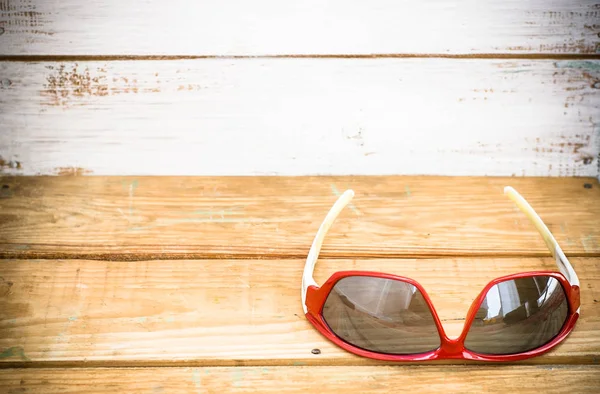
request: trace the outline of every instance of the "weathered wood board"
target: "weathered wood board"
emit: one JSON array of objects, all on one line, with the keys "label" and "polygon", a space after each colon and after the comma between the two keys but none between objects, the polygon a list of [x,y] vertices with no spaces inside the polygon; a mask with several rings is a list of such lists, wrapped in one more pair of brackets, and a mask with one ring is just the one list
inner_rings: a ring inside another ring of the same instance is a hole
[{"label": "weathered wood board", "polygon": [[551,256],[545,244],[531,223],[502,192],[505,186],[512,186],[525,196],[547,224],[568,256],[600,256],[600,184],[593,178],[402,177],[392,176],[368,177],[92,177],[0,177],[0,257],[109,259],[118,260],[217,258],[305,258],[318,227],[339,194],[348,188],[355,190],[356,197],[331,228],[322,251],[322,256],[331,258],[388,257],[490,256]]},{"label": "weathered wood board", "polygon": [[520,366],[483,366],[476,368],[444,365],[440,366],[407,366],[401,367],[381,366],[363,367],[341,366],[319,367],[296,366],[288,367],[252,367],[144,368],[18,369],[0,370],[0,383],[8,393],[30,392],[35,393],[113,393],[117,392],[157,394],[179,392],[208,393],[246,393],[250,392],[273,393],[288,392],[301,394],[308,392],[331,393],[348,392],[350,388],[359,393],[386,393],[398,391],[400,387],[404,391],[441,393],[454,392],[468,393],[477,392],[504,393],[508,392],[531,393],[562,393],[566,390],[579,393],[596,393],[600,383],[600,367],[591,365],[566,367],[559,365]]},{"label": "weathered wood board", "polygon": [[[240,260],[159,260],[138,262],[71,260],[0,260],[2,275],[0,282],[0,348],[5,356],[0,359],[0,366],[152,366],[179,365],[292,365],[297,362],[312,365],[359,365],[392,364],[356,356],[336,346],[321,335],[304,317],[300,296],[303,259],[272,260]],[[317,266],[315,278],[321,284],[334,272],[342,270],[369,270],[407,276],[419,281],[429,294],[448,335],[459,337],[467,311],[482,288],[493,278],[519,272],[557,269],[552,258],[452,258],[448,259],[322,259]],[[525,360],[524,364],[540,363],[589,364],[596,362],[600,352],[600,258],[571,258],[582,284],[581,299],[581,316],[573,333],[557,348],[543,356]],[[311,349],[320,349],[320,355],[313,354]]]},{"label": "weathered wood board", "polygon": [[443,0],[410,1],[376,0],[367,2],[352,0],[285,2],[276,0],[232,1],[207,0],[199,1],[172,0],[168,1],[152,0],[141,2],[133,0],[67,0],[55,1],[33,0],[0,0],[0,54],[9,55],[193,55],[216,56],[310,55],[433,54],[596,54],[600,49],[600,4],[593,0],[506,0],[501,2],[490,0],[462,0],[449,3]]},{"label": "weathered wood board", "polygon": [[104,175],[388,175],[597,176],[600,150],[600,60],[589,61],[545,60],[379,59],[217,59],[146,61],[38,62],[0,62],[0,170],[5,173],[26,175],[72,173]]}]

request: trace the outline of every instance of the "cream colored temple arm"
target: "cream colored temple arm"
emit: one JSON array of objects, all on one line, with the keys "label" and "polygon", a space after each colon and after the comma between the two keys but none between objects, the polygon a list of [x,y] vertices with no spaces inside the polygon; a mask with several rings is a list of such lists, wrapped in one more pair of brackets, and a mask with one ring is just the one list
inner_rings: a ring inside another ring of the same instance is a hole
[{"label": "cream colored temple arm", "polygon": [[579,280],[572,265],[568,260],[552,234],[539,216],[526,200],[513,188],[509,186],[504,188],[504,192],[519,208],[530,220],[534,225],[544,240],[548,248],[554,257],[560,271],[567,279],[571,285],[579,286]]},{"label": "cream colored temple arm", "polygon": [[[559,269],[571,284],[579,286],[579,280],[572,266],[550,231],[527,201],[512,187],[506,186],[504,192],[519,208],[530,220],[538,230],[555,259]],[[306,296],[307,288],[312,285],[318,286],[313,277],[314,268],[325,237],[329,229],[337,217],[346,205],[350,202],[354,195],[353,190],[348,190],[340,196],[327,215],[321,225],[312,243],[306,262],[302,279],[302,302],[304,313],[307,313],[306,300]]]},{"label": "cream colored temple arm", "polygon": [[313,272],[325,237],[329,229],[337,217],[343,209],[351,200],[354,196],[354,192],[351,190],[347,190],[337,200],[330,210],[319,228],[309,251],[304,270],[302,280],[302,304],[304,309],[304,313],[307,313],[306,300],[306,296],[307,288],[312,285],[318,286],[313,277]]}]

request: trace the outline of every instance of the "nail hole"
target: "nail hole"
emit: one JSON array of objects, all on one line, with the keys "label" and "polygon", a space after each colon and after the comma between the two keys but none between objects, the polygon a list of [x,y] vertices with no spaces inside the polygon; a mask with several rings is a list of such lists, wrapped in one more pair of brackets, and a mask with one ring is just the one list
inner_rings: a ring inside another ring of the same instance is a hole
[{"label": "nail hole", "polygon": [[4,166],[8,168],[11,168],[22,169],[22,165],[21,162],[17,161],[12,161],[6,162],[2,160],[0,160],[0,166]]},{"label": "nail hole", "polygon": [[585,183],[584,186],[584,188],[589,189],[593,188],[592,187],[592,184],[588,183]]},{"label": "nail hole", "polygon": [[2,79],[1,83],[2,87],[7,88],[11,86],[12,84],[12,82],[8,79]]},{"label": "nail hole", "polygon": [[2,189],[9,189],[9,185],[5,184],[3,186],[2,184]]},{"label": "nail hole", "polygon": [[584,157],[583,159],[583,163],[584,165],[588,165],[592,163],[593,159],[592,157]]},{"label": "nail hole", "polygon": [[321,353],[320,349],[316,348],[314,349],[313,350],[312,348],[311,353],[317,355]]}]

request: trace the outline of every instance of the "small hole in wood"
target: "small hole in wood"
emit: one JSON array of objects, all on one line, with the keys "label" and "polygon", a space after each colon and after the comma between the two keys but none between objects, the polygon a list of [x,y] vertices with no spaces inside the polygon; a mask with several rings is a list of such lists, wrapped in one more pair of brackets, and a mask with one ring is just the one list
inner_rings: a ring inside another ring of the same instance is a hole
[{"label": "small hole in wood", "polygon": [[592,88],[599,89],[600,89],[600,81],[596,81],[592,86]]},{"label": "small hole in wood", "polygon": [[12,161],[12,160],[8,162],[3,162],[3,164],[9,168],[13,168],[20,169],[22,168],[22,166],[21,162],[17,161]]},{"label": "small hole in wood", "polygon": [[3,186],[2,184],[2,189],[9,189],[9,185],[5,184]]},{"label": "small hole in wood", "polygon": [[0,35],[4,34],[5,30],[3,27],[0,27]]},{"label": "small hole in wood", "polygon": [[316,348],[314,349],[313,350],[312,348],[311,353],[317,355],[321,353],[320,349]]},{"label": "small hole in wood", "polygon": [[589,189],[593,188],[592,187],[592,184],[588,183],[585,183],[584,186],[584,188]]}]

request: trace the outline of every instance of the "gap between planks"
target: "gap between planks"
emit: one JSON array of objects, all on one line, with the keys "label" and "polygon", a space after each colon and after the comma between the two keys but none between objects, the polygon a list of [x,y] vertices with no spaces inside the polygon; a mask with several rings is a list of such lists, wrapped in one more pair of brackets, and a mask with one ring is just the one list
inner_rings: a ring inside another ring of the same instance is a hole
[{"label": "gap between planks", "polygon": [[145,369],[206,368],[210,369],[223,368],[237,369],[242,368],[262,368],[266,367],[283,368],[326,368],[330,367],[357,368],[367,368],[371,367],[380,368],[408,368],[415,367],[432,368],[463,367],[472,369],[490,367],[497,368],[526,367],[544,369],[552,369],[552,365],[562,369],[571,369],[591,367],[600,368],[597,362],[590,361],[577,363],[571,362],[569,358],[557,357],[550,359],[545,359],[535,362],[520,361],[504,362],[483,362],[468,360],[447,360],[398,362],[394,363],[368,359],[360,363],[336,360],[280,359],[266,360],[219,360],[211,362],[204,360],[136,360],[125,362],[112,362],[108,360],[93,361],[87,360],[61,361],[10,361],[0,363],[0,372],[13,369],[32,370],[47,369],[52,370],[69,369],[67,370],[80,369],[98,370],[107,369],[122,369],[126,370]]},{"label": "gap between planks", "polygon": [[436,53],[428,54],[394,53],[380,53],[378,54],[292,54],[270,55],[109,55],[0,55],[0,61],[9,62],[61,62],[78,61],[82,62],[89,61],[129,61],[133,60],[148,61],[179,60],[224,59],[342,59],[379,59],[390,58],[461,59],[511,59],[520,60],[600,60],[600,54],[585,54],[533,53],[526,54],[510,53],[446,54],[440,54]]},{"label": "gap between planks", "polygon": [[[85,260],[133,262],[140,261],[215,260],[288,260],[305,259],[308,253],[304,254],[245,254],[241,253],[231,254],[199,253],[131,253],[75,254],[56,252],[0,251],[0,259],[31,260]],[[324,255],[319,257],[334,260],[359,259],[388,259],[407,260],[418,259],[429,260],[453,258],[538,258],[549,257],[551,253],[531,253],[525,254],[519,251],[502,253],[497,251],[468,253],[461,251],[454,252],[448,251],[444,252],[404,253],[368,253],[350,254],[338,253],[334,255]],[[569,258],[580,257],[600,257],[600,252],[569,253]],[[20,244],[0,244],[0,249],[7,248],[20,247]],[[78,247],[75,245],[61,246],[61,248]]]}]

